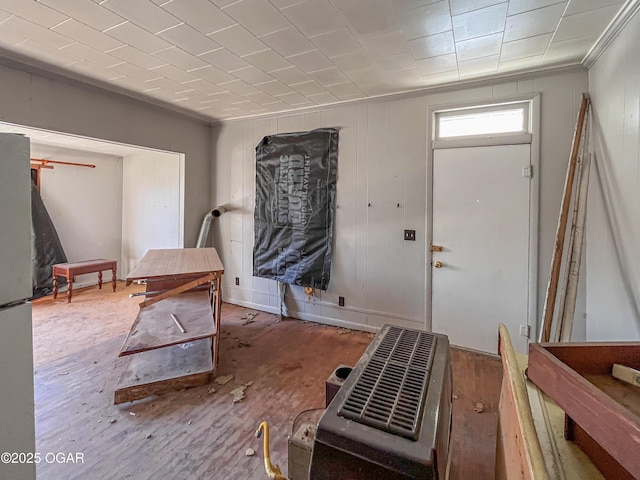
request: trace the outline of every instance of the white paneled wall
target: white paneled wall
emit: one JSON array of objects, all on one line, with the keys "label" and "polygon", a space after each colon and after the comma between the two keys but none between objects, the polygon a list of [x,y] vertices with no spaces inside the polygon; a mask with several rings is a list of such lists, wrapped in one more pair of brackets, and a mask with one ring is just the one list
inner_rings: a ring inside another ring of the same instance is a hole
[{"label": "white paneled wall", "polygon": [[640,340],[640,115],[640,17],[635,16],[589,71],[589,78],[593,105],[595,166],[592,170],[588,206],[587,235],[587,339],[592,340]]},{"label": "white paneled wall", "polygon": [[[331,283],[327,292],[317,292],[309,299],[298,286],[287,292],[288,313],[298,318],[371,330],[387,322],[419,328],[429,328],[429,312],[425,311],[428,298],[426,235],[428,228],[426,197],[428,178],[426,154],[431,141],[427,129],[427,111],[430,106],[459,104],[464,102],[480,104],[515,95],[541,92],[541,171],[533,174],[541,175],[540,234],[538,305],[543,302],[563,184],[580,93],[587,90],[587,72],[578,72],[470,89],[419,95],[397,100],[357,103],[304,114],[223,123],[213,127],[212,143],[213,159],[212,174],[213,204],[226,204],[230,211],[215,222],[213,237],[225,265],[224,296],[226,301],[269,311],[277,311],[278,297],[276,282],[252,277],[253,219],[255,179],[255,147],[264,135],[328,127],[340,128],[335,246]],[[403,241],[403,229],[416,229],[416,242]],[[345,296],[345,307],[338,307],[338,296]],[[240,286],[235,285],[235,277],[240,278]]]},{"label": "white paneled wall", "polygon": [[180,155],[154,151],[123,157],[122,216],[122,261],[119,268],[121,278],[125,278],[128,273],[149,249],[168,248],[183,248],[183,178]]}]

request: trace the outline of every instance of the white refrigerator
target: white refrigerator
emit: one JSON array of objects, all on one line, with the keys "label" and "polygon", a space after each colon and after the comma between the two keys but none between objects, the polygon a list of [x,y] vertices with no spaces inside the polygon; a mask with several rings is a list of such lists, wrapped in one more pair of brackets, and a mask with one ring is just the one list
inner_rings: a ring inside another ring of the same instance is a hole
[{"label": "white refrigerator", "polygon": [[28,301],[32,294],[31,235],[30,145],[28,137],[15,134],[0,133],[0,273],[0,359],[0,480],[24,480],[35,479],[36,471],[34,463],[22,463],[30,459],[25,454],[35,454],[34,398],[32,328],[31,305]]}]

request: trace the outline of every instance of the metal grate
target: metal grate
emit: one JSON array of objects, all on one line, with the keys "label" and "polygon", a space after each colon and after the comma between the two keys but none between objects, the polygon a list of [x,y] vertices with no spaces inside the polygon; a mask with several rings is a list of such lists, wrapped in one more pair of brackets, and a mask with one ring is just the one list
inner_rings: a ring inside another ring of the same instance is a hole
[{"label": "metal grate", "polygon": [[418,440],[422,413],[422,406],[426,393],[433,353],[435,349],[436,337],[428,333],[394,327],[390,327],[363,369],[347,398],[340,408],[338,414],[344,417],[369,426],[413,440]]}]

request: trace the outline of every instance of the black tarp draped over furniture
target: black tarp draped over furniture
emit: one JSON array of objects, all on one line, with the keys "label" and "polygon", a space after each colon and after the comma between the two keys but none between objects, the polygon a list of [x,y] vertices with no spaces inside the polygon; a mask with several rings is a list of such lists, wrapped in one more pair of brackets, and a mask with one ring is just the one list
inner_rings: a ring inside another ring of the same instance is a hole
[{"label": "black tarp draped over furniture", "polygon": [[[32,246],[32,267],[33,289],[33,298],[38,298],[49,294],[52,289],[52,265],[67,262],[67,258],[54,225],[49,215],[35,184],[31,184],[32,232],[31,238]],[[67,281],[61,278],[59,284],[64,285]]]},{"label": "black tarp draped over furniture", "polygon": [[327,290],[330,279],[335,215],[338,139],[338,129],[323,128],[307,132],[279,134],[264,137],[256,148],[256,195],[254,217],[255,239],[253,255],[254,263],[254,276],[278,280],[283,283]]}]

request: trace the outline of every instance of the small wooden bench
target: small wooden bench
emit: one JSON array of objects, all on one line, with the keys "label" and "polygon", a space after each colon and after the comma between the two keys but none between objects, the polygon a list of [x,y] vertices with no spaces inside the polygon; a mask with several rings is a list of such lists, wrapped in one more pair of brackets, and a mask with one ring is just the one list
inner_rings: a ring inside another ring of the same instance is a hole
[{"label": "small wooden bench", "polygon": [[79,262],[55,264],[52,268],[53,282],[53,298],[56,299],[58,291],[58,283],[57,276],[65,277],[68,283],[67,296],[67,303],[71,302],[73,291],[73,284],[76,275],[92,273],[98,273],[99,284],[99,288],[102,289],[102,271],[108,270],[112,270],[112,279],[113,291],[116,292],[117,280],[116,276],[117,268],[117,261],[113,260],[97,259]]}]

